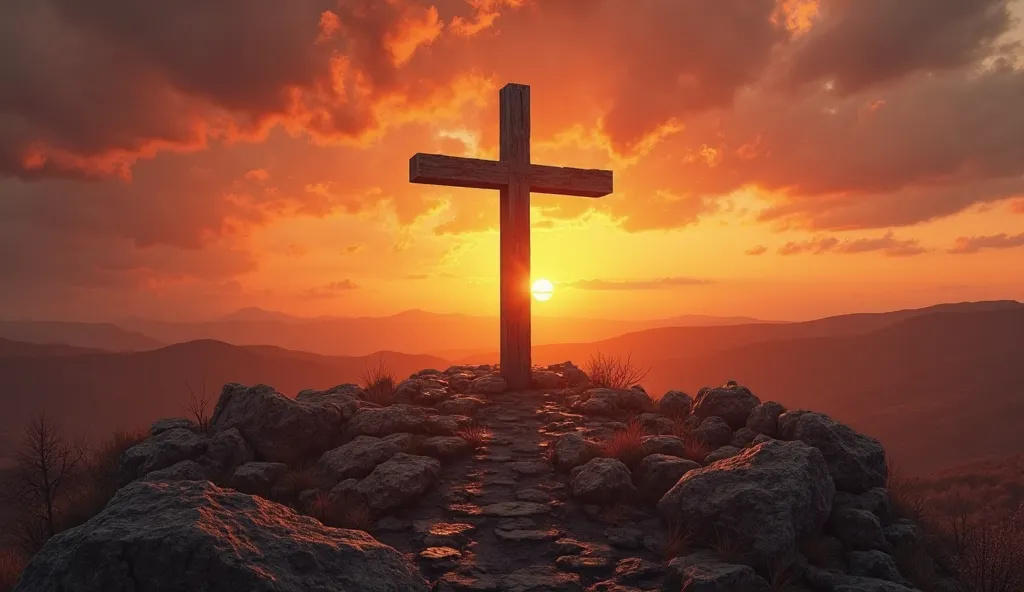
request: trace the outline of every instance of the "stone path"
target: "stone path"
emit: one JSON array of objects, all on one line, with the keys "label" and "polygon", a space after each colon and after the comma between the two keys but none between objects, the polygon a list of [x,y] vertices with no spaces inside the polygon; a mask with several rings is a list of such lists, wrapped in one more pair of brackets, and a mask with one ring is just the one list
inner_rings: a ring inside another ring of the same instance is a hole
[{"label": "stone path", "polygon": [[[438,483],[415,506],[379,521],[368,531],[378,539],[409,555],[439,592],[497,590],[515,592],[569,590],[661,590],[663,556],[656,554],[664,527],[649,509],[623,505],[603,509],[574,502],[570,496],[571,475],[555,471],[547,459],[547,448],[558,434],[545,429],[551,414],[565,411],[552,394],[529,392],[487,396],[491,404],[478,410],[475,422],[492,433],[489,442],[471,458],[445,464]],[[619,587],[610,586],[613,578]]]}]

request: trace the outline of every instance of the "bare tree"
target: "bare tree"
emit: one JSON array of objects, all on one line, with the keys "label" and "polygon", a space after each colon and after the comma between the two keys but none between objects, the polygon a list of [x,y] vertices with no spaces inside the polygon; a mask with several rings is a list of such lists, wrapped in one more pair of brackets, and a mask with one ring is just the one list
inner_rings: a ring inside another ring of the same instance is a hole
[{"label": "bare tree", "polygon": [[956,495],[947,509],[947,527],[953,547],[954,563],[961,581],[968,592],[1016,592],[1024,589],[1024,508],[1019,508],[1005,516],[989,516],[973,519],[964,500]]},{"label": "bare tree", "polygon": [[33,552],[60,530],[58,522],[62,502],[73,489],[77,470],[83,462],[87,449],[83,442],[72,442],[63,437],[43,410],[33,418],[23,434],[22,441],[15,457],[16,465],[4,489],[4,496],[15,506],[18,516],[14,534],[25,551]]},{"label": "bare tree", "polygon": [[212,402],[213,396],[212,392],[208,393],[206,386],[206,377],[204,374],[202,382],[202,388],[200,392],[195,391],[187,380],[185,382],[190,395],[190,400],[187,409],[193,416],[201,432],[208,432],[210,425],[210,406]]}]

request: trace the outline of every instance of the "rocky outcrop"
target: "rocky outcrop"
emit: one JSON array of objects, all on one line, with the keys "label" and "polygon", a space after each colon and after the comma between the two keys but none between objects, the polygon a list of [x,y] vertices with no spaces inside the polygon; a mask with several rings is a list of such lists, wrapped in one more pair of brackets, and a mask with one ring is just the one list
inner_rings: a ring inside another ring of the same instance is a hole
[{"label": "rocky outcrop", "polygon": [[433,458],[402,453],[397,453],[387,461],[377,466],[368,476],[361,480],[349,479],[341,482],[331,490],[331,496],[341,500],[358,499],[373,511],[380,512],[397,509],[420,497],[435,482],[440,469],[440,462]]},{"label": "rocky outcrop", "polygon": [[62,590],[81,592],[108,592],[122,590],[203,590],[209,592],[235,592],[239,590],[272,590],[276,592],[305,592],[309,590],[358,590],[368,592],[427,592],[426,583],[402,555],[364,532],[330,528],[272,502],[217,487],[209,482],[141,483],[132,483],[117,493],[104,510],[84,524],[53,537],[30,562],[15,590],[19,592],[56,592]]},{"label": "rocky outcrop", "polygon": [[871,488],[884,486],[887,478],[887,466],[884,448],[876,439],[863,435],[823,414],[800,410],[785,413],[778,418],[778,430],[780,438],[787,440],[799,440],[816,448],[822,452],[838,490],[861,494]]},{"label": "rocky outcrop", "polygon": [[620,417],[629,412],[639,412],[647,410],[652,404],[649,396],[642,390],[633,388],[624,390],[618,390],[603,388],[594,388],[584,392],[572,406],[572,410],[588,415],[611,417]]},{"label": "rocky outcrop", "polygon": [[687,472],[702,467],[698,463],[687,459],[661,454],[651,454],[642,460],[638,469],[638,480],[637,485],[639,492],[644,499],[657,501],[683,477]]},{"label": "rocky outcrop", "polygon": [[300,463],[340,443],[344,422],[356,412],[361,402],[347,391],[305,391],[294,401],[265,385],[250,387],[237,384],[229,384],[224,386],[211,420],[213,432],[221,432],[236,428],[251,447],[258,460],[294,464]]},{"label": "rocky outcrop", "polygon": [[369,474],[380,464],[391,458],[394,454],[408,449],[412,442],[412,436],[403,432],[380,438],[369,436],[359,436],[348,443],[324,453],[313,468],[316,473],[332,484],[351,478],[362,478]]},{"label": "rocky outcrop", "polygon": [[353,416],[347,426],[346,430],[349,437],[367,436],[378,437],[384,437],[398,433],[420,433],[424,431],[427,420],[427,413],[422,407],[403,404],[398,404],[385,407],[362,409]]},{"label": "rocky outcrop", "polygon": [[613,503],[627,499],[635,494],[635,488],[632,483],[631,475],[627,467],[619,460],[607,458],[595,458],[578,468],[572,482],[572,495],[581,501],[602,504]]},{"label": "rocky outcrop", "polygon": [[667,392],[659,401],[659,408],[662,414],[668,417],[684,418],[690,414],[693,403],[692,397],[681,391],[672,390]]},{"label": "rocky outcrop", "polygon": [[561,437],[555,442],[552,460],[557,467],[568,470],[584,464],[596,456],[598,452],[598,444],[576,433],[571,433]]},{"label": "rocky outcrop", "polygon": [[715,388],[705,387],[699,391],[693,405],[692,414],[703,421],[710,417],[720,417],[733,430],[746,426],[750,414],[762,402],[748,389],[731,382],[723,386]]},{"label": "rocky outcrop", "polygon": [[167,468],[180,462],[195,459],[207,451],[208,438],[189,429],[179,427],[161,431],[127,450],[121,455],[119,479],[123,483],[127,483],[151,472]]},{"label": "rocky outcrop", "polygon": [[274,487],[288,473],[288,466],[282,463],[262,462],[251,462],[239,466],[234,472],[231,479],[232,486],[239,491],[253,495],[259,495],[266,498],[270,497]]},{"label": "rocky outcrop", "polygon": [[782,414],[786,412],[786,408],[779,403],[772,401],[768,401],[757,406],[751,411],[745,426],[754,432],[774,437],[777,433],[778,423],[778,419]]},{"label": "rocky outcrop", "polygon": [[757,575],[754,569],[746,565],[739,565],[722,562],[713,553],[703,551],[689,555],[672,559],[668,564],[666,582],[671,589],[680,589],[684,591],[703,592],[767,592],[771,590],[767,581]]},{"label": "rocky outcrop", "polygon": [[799,539],[821,529],[829,515],[834,494],[834,486],[820,451],[800,442],[773,441],[761,444],[733,457],[703,468],[689,471],[657,503],[658,510],[670,524],[688,525],[704,541],[726,536],[750,555],[752,562],[763,564],[795,550]]}]

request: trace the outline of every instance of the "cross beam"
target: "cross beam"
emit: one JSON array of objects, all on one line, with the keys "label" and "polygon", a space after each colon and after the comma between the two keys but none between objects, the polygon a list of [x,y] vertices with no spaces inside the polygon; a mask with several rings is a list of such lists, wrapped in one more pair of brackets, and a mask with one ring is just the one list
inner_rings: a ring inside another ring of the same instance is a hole
[{"label": "cross beam", "polygon": [[530,222],[530,192],[597,198],[613,192],[613,175],[612,171],[569,168],[532,164],[530,150],[530,87],[525,85],[509,84],[500,90],[500,155],[497,161],[427,154],[415,154],[410,161],[410,183],[499,190],[500,194],[500,304],[501,308],[500,369],[509,390],[525,390],[531,386]]}]

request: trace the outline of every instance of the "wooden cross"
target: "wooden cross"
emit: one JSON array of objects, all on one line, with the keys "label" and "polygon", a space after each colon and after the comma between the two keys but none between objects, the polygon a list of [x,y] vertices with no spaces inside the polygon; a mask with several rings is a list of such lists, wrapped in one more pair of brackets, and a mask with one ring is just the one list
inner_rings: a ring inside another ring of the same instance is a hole
[{"label": "wooden cross", "polygon": [[532,164],[530,146],[530,87],[525,85],[509,84],[500,90],[500,155],[498,161],[416,153],[410,160],[410,182],[414,183],[500,190],[500,370],[509,390],[524,390],[530,388],[531,378],[530,225],[530,192],[588,197],[602,197],[613,192],[613,175],[611,171],[568,168]]}]

